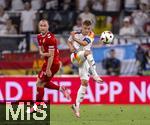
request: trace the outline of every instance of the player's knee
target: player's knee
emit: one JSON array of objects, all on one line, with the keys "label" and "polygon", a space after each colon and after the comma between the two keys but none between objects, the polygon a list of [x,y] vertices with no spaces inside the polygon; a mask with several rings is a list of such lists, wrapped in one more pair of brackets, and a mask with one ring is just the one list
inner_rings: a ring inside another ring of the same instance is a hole
[{"label": "player's knee", "polygon": [[87,56],[91,54],[91,51],[87,50],[86,50],[84,54],[86,56]]},{"label": "player's knee", "polygon": [[39,82],[37,82],[36,87],[44,87],[45,83]]},{"label": "player's knee", "polygon": [[82,80],[81,82],[82,86],[86,86],[87,88],[88,84],[88,81],[86,80]]},{"label": "player's knee", "polygon": [[39,81],[38,83],[37,81],[36,86],[39,87],[41,86]]}]

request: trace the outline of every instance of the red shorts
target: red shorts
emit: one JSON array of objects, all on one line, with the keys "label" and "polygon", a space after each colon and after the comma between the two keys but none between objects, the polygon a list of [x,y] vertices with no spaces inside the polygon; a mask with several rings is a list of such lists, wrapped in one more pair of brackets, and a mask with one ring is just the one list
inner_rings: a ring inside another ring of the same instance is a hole
[{"label": "red shorts", "polygon": [[55,64],[53,63],[50,69],[52,73],[51,77],[48,77],[46,74],[47,63],[44,63],[42,67],[42,70],[39,72],[38,77],[42,82],[49,82],[58,71],[60,67],[60,63]]}]

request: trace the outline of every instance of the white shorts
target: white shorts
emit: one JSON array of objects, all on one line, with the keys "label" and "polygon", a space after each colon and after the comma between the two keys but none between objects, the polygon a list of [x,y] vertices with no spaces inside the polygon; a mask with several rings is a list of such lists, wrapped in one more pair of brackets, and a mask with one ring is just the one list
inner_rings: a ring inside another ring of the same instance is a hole
[{"label": "white shorts", "polygon": [[71,56],[71,61],[73,64],[78,66],[79,70],[79,75],[81,80],[89,80],[90,72],[89,74],[89,69],[90,67],[84,55],[85,51],[80,51],[76,53],[72,53]]},{"label": "white shorts", "polygon": [[82,64],[86,59],[84,55],[85,51],[80,51],[76,53],[72,53],[71,56],[71,62],[75,65],[82,65]]},{"label": "white shorts", "polygon": [[79,65],[79,75],[81,80],[89,80],[90,75],[89,70],[90,67],[86,59],[80,67]]}]

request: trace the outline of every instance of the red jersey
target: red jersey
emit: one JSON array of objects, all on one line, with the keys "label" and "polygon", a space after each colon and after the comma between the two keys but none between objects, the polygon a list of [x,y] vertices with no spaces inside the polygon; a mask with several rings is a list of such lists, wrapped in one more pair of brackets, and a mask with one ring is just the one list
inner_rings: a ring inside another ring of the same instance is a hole
[{"label": "red jersey", "polygon": [[[37,37],[39,46],[42,47],[43,46],[45,54],[47,52],[48,52],[49,49],[54,49],[54,56],[53,63],[56,63],[54,64],[59,63],[59,51],[57,47],[57,40],[55,36],[53,36],[55,35],[50,32],[47,33],[47,34],[43,36],[42,34],[38,34]],[[45,61],[47,62],[48,58],[49,57],[45,57]]]}]

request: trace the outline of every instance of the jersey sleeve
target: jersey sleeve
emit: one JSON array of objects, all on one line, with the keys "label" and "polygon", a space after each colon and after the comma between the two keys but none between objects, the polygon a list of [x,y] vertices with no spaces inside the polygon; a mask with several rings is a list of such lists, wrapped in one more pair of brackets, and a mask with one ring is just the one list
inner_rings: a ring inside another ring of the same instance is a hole
[{"label": "jersey sleeve", "polygon": [[89,34],[91,35],[86,36],[83,40],[84,42],[85,40],[88,44],[93,42],[94,40],[94,33]]},{"label": "jersey sleeve", "polygon": [[84,42],[85,40],[88,44],[92,42],[90,38],[89,37],[85,37],[83,40]]},{"label": "jersey sleeve", "polygon": [[54,50],[56,46],[57,42],[56,38],[50,45],[49,43],[48,49],[50,50]]},{"label": "jersey sleeve", "polygon": [[[68,39],[69,42],[73,41],[73,39],[71,35],[70,35]],[[75,36],[81,33],[82,32],[76,32],[75,30],[74,34],[75,32]]]},{"label": "jersey sleeve", "polygon": [[50,34],[48,34],[48,50],[52,50],[56,48],[55,47],[57,46],[57,40],[55,36],[56,35]]}]

